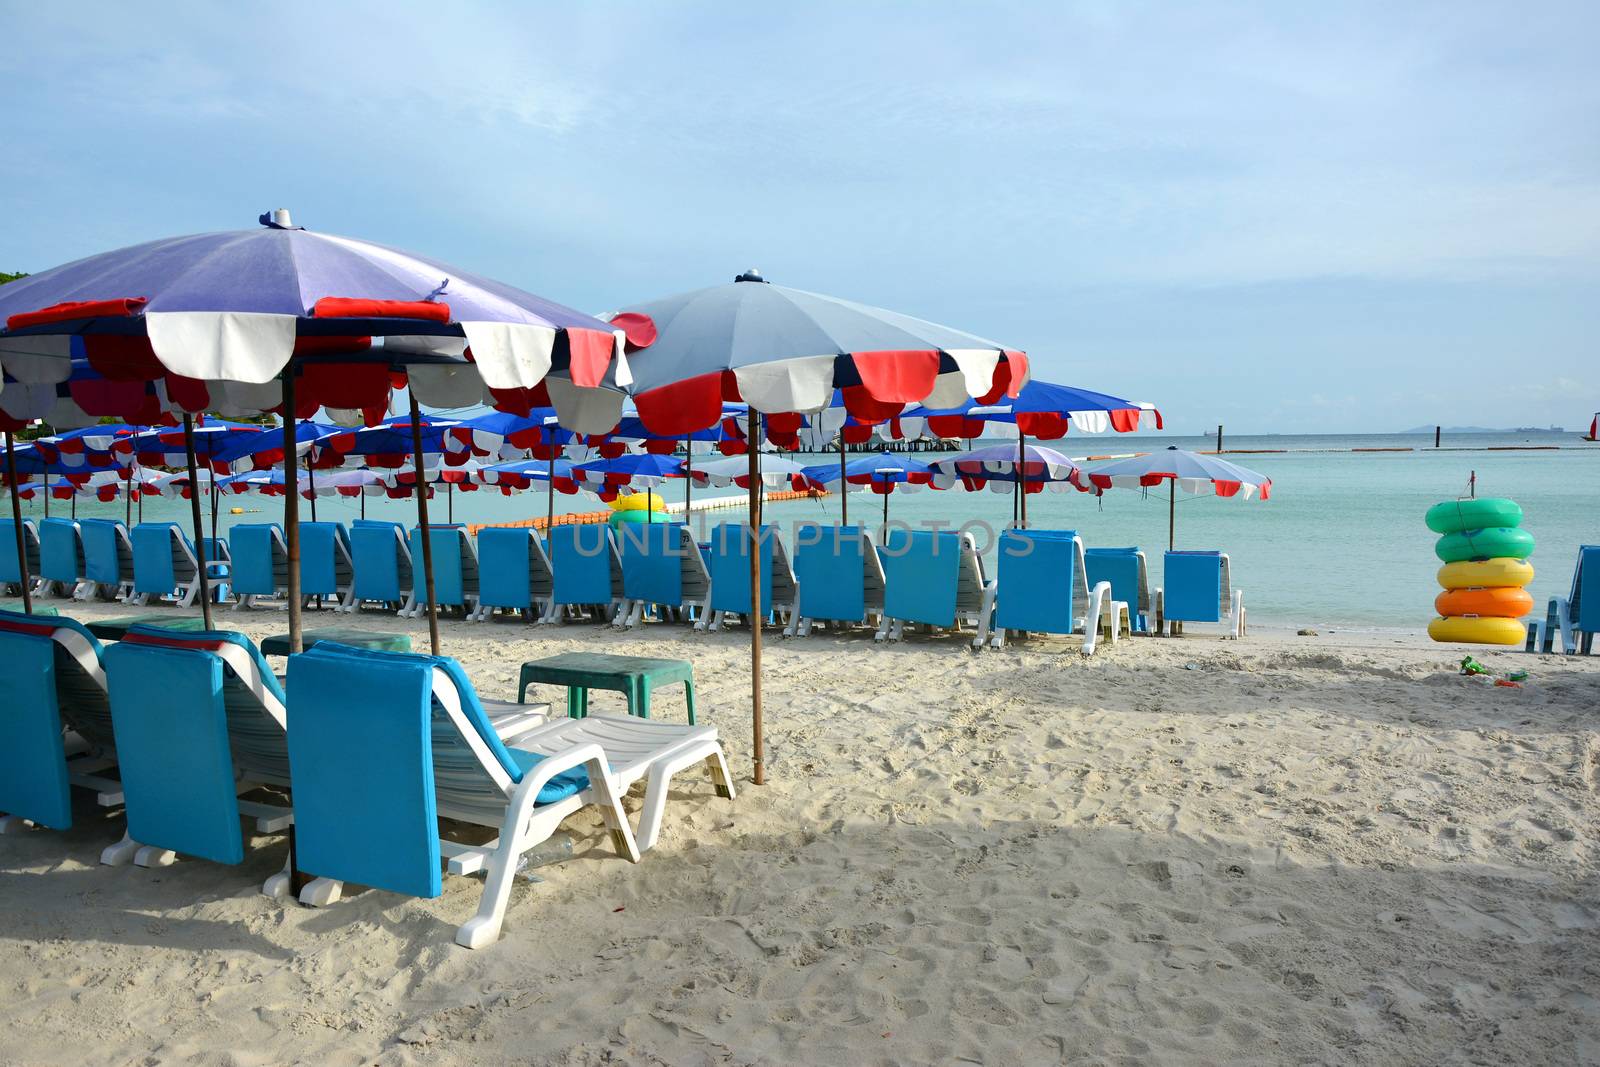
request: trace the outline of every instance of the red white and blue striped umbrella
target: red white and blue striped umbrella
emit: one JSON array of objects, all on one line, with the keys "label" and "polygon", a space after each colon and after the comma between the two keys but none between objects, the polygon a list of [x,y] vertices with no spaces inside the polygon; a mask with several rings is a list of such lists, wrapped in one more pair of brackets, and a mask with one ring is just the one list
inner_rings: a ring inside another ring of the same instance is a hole
[{"label": "red white and blue striped umbrella", "polygon": [[1084,489],[1099,493],[1113,487],[1149,489],[1169,482],[1169,550],[1175,545],[1175,505],[1177,488],[1192,494],[1212,493],[1221,497],[1239,497],[1247,500],[1257,495],[1264,501],[1271,496],[1271,480],[1262,474],[1214,456],[1202,455],[1172,446],[1167,449],[1112,462],[1089,471]]},{"label": "red white and blue striped umbrella", "polygon": [[1072,429],[1087,433],[1102,433],[1109,430],[1128,434],[1141,428],[1162,429],[1161,413],[1152,405],[1079,388],[1034,380],[1027,383],[1014,398],[1004,397],[987,404],[974,399],[945,410],[924,406],[913,408],[881,427],[891,439],[910,439],[922,436],[942,438],[976,438],[989,422],[1015,424],[1022,434],[1035,439],[1058,440]]}]

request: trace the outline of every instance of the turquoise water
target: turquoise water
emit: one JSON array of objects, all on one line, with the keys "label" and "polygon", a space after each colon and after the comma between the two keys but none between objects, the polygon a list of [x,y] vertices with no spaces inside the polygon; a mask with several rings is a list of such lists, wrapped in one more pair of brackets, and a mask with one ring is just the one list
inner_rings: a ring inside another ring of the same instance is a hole
[{"label": "turquoise water", "polygon": [[[1274,491],[1268,501],[1177,495],[1177,548],[1226,550],[1251,617],[1255,621],[1302,626],[1423,627],[1432,616],[1438,564],[1422,516],[1431,504],[1466,494],[1469,473],[1477,472],[1478,496],[1510,496],[1526,510],[1524,525],[1537,539],[1532,590],[1537,604],[1569,587],[1577,545],[1600,542],[1600,446],[1583,444],[1574,433],[1447,436],[1445,450],[1433,451],[1431,435],[1230,437],[1230,449],[1317,449],[1411,447],[1413,452],[1364,453],[1306,451],[1227,457],[1271,477]],[[1168,514],[1166,493],[1116,489],[1097,499],[1086,494],[1045,492],[1028,498],[1029,524],[1036,528],[1075,529],[1090,546],[1141,546],[1149,555],[1153,581],[1159,585]],[[999,529],[1011,520],[1011,495],[923,490],[890,497],[890,519],[908,523],[984,521]],[[456,521],[489,523],[544,515],[545,495],[536,491],[510,497],[483,491],[453,496]],[[1121,453],[1167,447],[1209,448],[1213,442],[1174,435],[1140,438],[1105,435],[1050,443],[1070,455]],[[831,498],[768,504],[767,518],[788,526],[801,521],[837,522],[841,501]],[[281,501],[244,495],[224,502],[248,510],[244,516],[223,515],[219,525],[280,518]],[[855,493],[848,500],[851,521],[878,524],[882,498]],[[367,500],[368,517],[414,521],[411,501]],[[188,521],[187,501],[153,498],[145,503],[145,517]],[[349,520],[360,514],[357,502],[326,497],[317,502],[318,517]],[[1560,451],[1451,451],[1451,445],[1566,445]],[[602,507],[590,496],[556,497],[556,511],[590,511]],[[79,516],[122,516],[122,505],[79,504]],[[725,511],[696,517],[708,524],[738,519],[739,511]],[[446,500],[440,495],[432,504],[434,522],[446,518]],[[673,484],[667,494],[681,500],[681,485]],[[724,495],[738,490],[703,490],[701,495]],[[37,501],[26,508],[37,517]]]}]

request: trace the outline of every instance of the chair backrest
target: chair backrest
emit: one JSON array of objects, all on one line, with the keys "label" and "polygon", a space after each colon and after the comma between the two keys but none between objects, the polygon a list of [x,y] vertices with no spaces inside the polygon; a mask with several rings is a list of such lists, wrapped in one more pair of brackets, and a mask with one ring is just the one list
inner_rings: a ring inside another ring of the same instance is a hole
[{"label": "chair backrest", "polygon": [[40,527],[40,557],[39,576],[47,580],[68,583],[75,582],[83,576],[83,556],[78,523],[72,520],[60,518],[44,519]]},{"label": "chair backrest", "polygon": [[196,560],[192,546],[181,528],[175,523],[146,522],[137,524],[132,532],[134,589],[137,593],[171,594],[178,586],[195,580]]},{"label": "chair backrest", "polygon": [[1113,600],[1131,605],[1135,614],[1147,614],[1150,610],[1150,597],[1146,559],[1143,552],[1136,548],[1089,548],[1084,550],[1088,586],[1092,588],[1102,582],[1110,583]]},{"label": "chair backrest", "polygon": [[[861,526],[822,526],[813,522],[797,525],[795,536],[794,568],[799,584],[799,614],[805,618],[854,622],[863,621],[868,609],[866,578],[868,563],[866,555],[874,547]],[[882,583],[880,569],[878,582],[880,597]]]},{"label": "chair backrest", "polygon": [[916,531],[894,528],[887,532],[886,543],[880,552],[885,578],[884,613],[890,617],[910,622],[950,627],[954,623],[958,605],[958,589],[964,554],[971,546],[971,537],[951,531]]},{"label": "chair backrest", "polygon": [[236,524],[230,530],[230,550],[232,555],[230,583],[235,594],[271,596],[287,586],[287,551],[281,527],[275,523]]},{"label": "chair backrest", "polygon": [[355,599],[365,601],[404,601],[411,588],[411,556],[403,526],[398,523],[359,519],[350,529],[350,544],[354,570],[353,582]]},{"label": "chair backrest", "polygon": [[[468,597],[478,594],[479,570],[475,548],[464,526],[449,524],[430,524],[428,531],[432,552],[436,603],[447,606],[465,606]],[[421,528],[412,527],[409,537],[409,550],[411,558],[419,568],[424,558]]]},{"label": "chair backrest", "polygon": [[105,585],[117,585],[131,580],[133,572],[131,542],[126,528],[121,521],[105,519],[83,519],[79,521],[81,543],[84,556],[84,577],[89,581]]},{"label": "chair backrest", "polygon": [[1218,551],[1169,551],[1164,555],[1163,608],[1165,617],[1170,620],[1193,622],[1218,622],[1228,613],[1229,590],[1224,581],[1224,557]]},{"label": "chair backrest", "polygon": [[[447,658],[360,650],[325,642],[289,661],[289,690],[293,724],[288,740],[294,778],[298,866],[307,872],[419,896],[437,896],[441,887],[437,818],[443,812],[495,825],[515,784],[538,758],[529,753],[512,754],[499,740],[460,665]],[[546,804],[587,787],[587,775],[568,772],[555,778],[538,798]]]},{"label": "chair backrest", "polygon": [[1072,634],[1086,607],[1084,555],[1081,540],[1074,531],[1007,529],[1001,534],[998,547],[997,582],[994,623],[997,628],[1047,633]]},{"label": "chair backrest", "polygon": [[[615,534],[622,570],[624,598],[657,604],[678,605],[685,601],[680,554],[685,551],[684,524],[675,522],[624,524]],[[698,555],[690,537],[689,548]]]},{"label": "chair backrest", "polygon": [[1600,632],[1600,545],[1586,545],[1580,547],[1569,604],[1572,622],[1577,629],[1586,633]]},{"label": "chair backrest", "polygon": [[201,540],[201,549],[204,553],[206,562],[227,564],[231,562],[231,555],[228,542],[225,538],[205,536]]},{"label": "chair backrest", "polygon": [[[16,548],[16,529],[14,521],[8,518],[0,521],[0,583],[17,583],[21,581],[21,570],[19,566]],[[40,570],[40,553],[39,534],[32,520],[23,520],[24,545],[30,578],[38,578]]]},{"label": "chair backrest", "polygon": [[0,715],[0,810],[58,829],[70,827],[71,814],[62,730],[64,724],[73,729],[93,748],[108,755],[114,752],[115,741],[99,642],[79,623],[66,617],[42,617],[0,610],[0,692],[5,693],[5,710]]},{"label": "chair backrest", "polygon": [[[750,576],[751,566],[750,545],[751,539],[748,523],[728,522],[718,525],[712,532],[707,562],[711,583],[709,606],[711,610],[749,614],[751,602]],[[761,600],[760,613],[764,616],[770,612],[773,599],[773,547],[780,534],[771,525],[762,525],[760,533]]]},{"label": "chair backrest", "polygon": [[300,522],[301,593],[306,596],[338,597],[347,588],[351,578],[350,549],[349,534],[342,523],[329,521]]},{"label": "chair backrest", "polygon": [[223,667],[220,658],[199,652],[118,641],[105,651],[105,661],[118,747],[118,758],[129,835],[142,843],[230,864],[243,860],[243,843],[223,692]]},{"label": "chair backrest", "polygon": [[178,631],[140,624],[132,627],[119,644],[179,651],[190,656],[210,656],[222,664],[222,694],[235,769],[242,779],[284,786],[290,785],[288,758],[285,736],[287,718],[285,693],[258,647],[242,634],[232,631]]},{"label": "chair backrest", "polygon": [[480,601],[485,607],[524,609],[532,608],[534,600],[549,597],[551,580],[548,561],[536,532],[529,528],[487,527],[479,531],[477,542],[480,594]]},{"label": "chair backrest", "polygon": [[554,526],[549,535],[550,555],[553,574],[553,600],[560,605],[609,604],[617,591],[613,578],[620,575],[615,542],[607,524],[563,525]]}]

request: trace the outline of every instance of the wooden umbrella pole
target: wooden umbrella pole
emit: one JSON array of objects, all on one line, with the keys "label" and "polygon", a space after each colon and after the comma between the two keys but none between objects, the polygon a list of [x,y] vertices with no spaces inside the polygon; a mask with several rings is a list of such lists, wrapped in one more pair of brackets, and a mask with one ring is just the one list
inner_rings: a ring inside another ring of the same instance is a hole
[{"label": "wooden umbrella pole", "polygon": [[289,646],[291,654],[303,653],[300,557],[299,501],[297,487],[296,427],[294,387],[294,368],[292,364],[283,371],[283,432],[284,518],[287,564],[289,630]]},{"label": "wooden umbrella pole", "polygon": [[183,426],[187,468],[189,480],[191,512],[195,543],[199,550],[199,555],[197,579],[204,628],[209,631],[212,627],[210,594],[203,522],[200,502],[196,455],[194,447],[192,415],[186,411],[183,416]]},{"label": "wooden umbrella pole", "polygon": [[848,491],[846,479],[846,455],[844,435],[842,426],[839,435],[839,470],[841,517],[841,526],[848,526]]},{"label": "wooden umbrella pole", "polygon": [[423,454],[421,416],[417,399],[413,391],[408,390],[409,395],[413,448],[414,469],[416,476],[416,498],[422,545],[424,576],[430,639],[432,654],[436,656],[440,654],[440,645],[432,549],[427,506],[427,495],[423,472]]},{"label": "wooden umbrella pole", "polygon": [[[5,438],[7,477],[9,482],[18,570],[21,581],[23,607],[25,613],[32,614],[31,576],[29,572],[25,549],[26,547],[15,461],[13,432],[6,429]],[[45,489],[48,493],[48,479],[46,475]]]},{"label": "wooden umbrella pole", "polygon": [[761,662],[762,640],[761,598],[761,509],[758,417],[752,409],[748,422],[748,465],[750,529],[750,576],[751,604],[750,611],[751,647],[753,751],[754,764],[753,781],[757,786],[765,783],[763,739]]}]

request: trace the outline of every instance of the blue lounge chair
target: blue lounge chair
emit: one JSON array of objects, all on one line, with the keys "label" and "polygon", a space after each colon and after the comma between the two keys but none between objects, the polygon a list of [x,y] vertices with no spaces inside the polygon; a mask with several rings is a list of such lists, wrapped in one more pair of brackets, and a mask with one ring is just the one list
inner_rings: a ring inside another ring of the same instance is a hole
[{"label": "blue lounge chair", "polygon": [[884,608],[885,573],[876,545],[862,526],[822,526],[812,523],[801,523],[795,533],[794,569],[799,592],[796,635],[808,636],[815,621],[844,626],[863,624],[875,625]]},{"label": "blue lounge chair", "polygon": [[141,606],[149,603],[153,595],[158,601],[171,600],[185,608],[193,604],[199,591],[198,561],[192,543],[177,523],[148,522],[136,525],[131,536],[134,570],[132,594],[126,598],[128,603]]},{"label": "blue lounge chair", "polygon": [[398,523],[374,520],[357,520],[349,532],[354,574],[349,610],[354,611],[369,603],[398,608],[401,614],[408,613],[414,602],[413,561],[404,526]]},{"label": "blue lounge chair", "polygon": [[[262,785],[290,787],[284,694],[258,649],[242,635],[230,632],[180,632],[139,625],[105,651],[104,660],[125,800],[127,832],[123,840],[102,851],[101,862],[112,865],[167,866],[179,853],[236,865],[245,859],[241,817],[253,818],[258,833],[278,833],[293,822],[290,808],[238,798]],[[287,886],[287,868],[275,877]]]},{"label": "blue lounge chair", "polygon": [[1594,637],[1600,630],[1600,545],[1580,546],[1569,597],[1550,600],[1550,613],[1555,619],[1555,631],[1560,633],[1564,653],[1590,655],[1593,649]]},{"label": "blue lounge chair", "polygon": [[[697,625],[698,629],[720,630],[731,616],[748,620],[751,600],[750,585],[751,560],[749,551],[750,537],[748,523],[722,523],[713,530],[708,555],[708,566],[711,582],[708,614]],[[785,546],[777,528],[764,524],[761,530],[761,615],[763,619],[776,615],[783,624],[785,635],[792,635],[798,624],[798,584]]]},{"label": "blue lounge chair", "polygon": [[1093,587],[1103,582],[1110,582],[1112,599],[1128,605],[1131,613],[1132,633],[1149,635],[1153,601],[1145,554],[1137,548],[1086,548],[1084,552],[1088,586]]},{"label": "blue lounge chair", "polygon": [[[22,571],[18,561],[15,522],[9,518],[0,521],[0,585],[9,596],[14,591],[20,596],[22,584]],[[32,520],[23,520],[24,548],[30,588],[40,573],[40,535]]]},{"label": "blue lounge chair", "polygon": [[617,627],[630,628],[638,624],[647,609],[653,606],[664,615],[677,612],[684,621],[692,620],[698,623],[705,618],[709,609],[711,581],[705,560],[688,525],[678,522],[628,524],[616,532],[623,582],[624,603],[614,622]]},{"label": "blue lounge chair", "polygon": [[549,533],[549,549],[553,573],[552,611],[544,621],[559,624],[570,614],[579,614],[586,609],[594,610],[608,621],[615,619],[623,600],[622,574],[616,543],[609,526],[604,524],[576,525],[556,525]]},{"label": "blue lounge chair", "polygon": [[[468,620],[477,615],[480,591],[480,571],[476,547],[464,526],[452,524],[430,524],[429,537],[432,549],[435,601],[439,608],[458,608]],[[416,617],[426,613],[426,589],[419,584],[402,614]],[[414,526],[410,532],[409,547],[410,557],[419,571],[424,558],[421,529]]]},{"label": "blue lounge chair", "polygon": [[78,523],[74,520],[59,518],[44,519],[40,529],[39,596],[57,595],[65,597],[72,596],[83,577],[83,556]]},{"label": "blue lounge chair", "polygon": [[199,542],[207,575],[211,597],[214,603],[225,603],[231,599],[231,555],[227,540],[220,537],[202,537]]},{"label": "blue lounge chair", "polygon": [[543,618],[552,611],[553,581],[551,562],[537,532],[529,528],[487,527],[479,531],[477,540],[479,575],[479,620],[485,620],[501,609],[522,611],[528,619]]},{"label": "blue lounge chair", "polygon": [[259,597],[273,598],[287,595],[288,577],[287,545],[281,527],[275,523],[236,524],[230,529],[231,585],[236,599],[234,611],[252,608]]},{"label": "blue lounge chair", "polygon": [[[988,642],[994,648],[1004,647],[1008,631],[1083,635],[1082,654],[1093,655],[1102,628],[1113,643],[1130,627],[1128,604],[1114,599],[1110,581],[1101,581],[1091,586],[1081,539],[1072,531],[1009,529],[999,539],[993,633]],[[982,634],[973,646],[982,646]]]},{"label": "blue lounge chair", "polygon": [[0,611],[0,742],[0,834],[19,831],[31,823],[63,830],[71,827],[70,785],[94,790],[102,807],[122,804],[122,784],[102,774],[116,765],[115,740],[99,643],[81,624],[69,618]]},{"label": "blue lounge chair", "polygon": [[[496,732],[464,671],[449,658],[361,651],[324,643],[290,660],[288,688],[292,711],[289,750],[295,788],[298,867],[317,876],[300,894],[301,902],[322,907],[339,899],[344,880],[416,896],[433,897],[441,893],[441,860],[452,873],[488,872],[479,909],[457,932],[456,942],[475,949],[498,938],[519,857],[546,839],[570,815],[592,804],[600,809],[618,852],[635,863],[641,855],[620,800],[630,783],[651,774],[649,794],[665,799],[670,772],[691,762],[708,761],[720,791],[731,793],[714,730],[615,716],[551,720],[507,741]],[[439,817],[500,829],[498,838],[483,846],[440,840]],[[604,747],[594,739],[603,733],[616,739],[615,747]]]},{"label": "blue lounge chair", "polygon": [[910,531],[892,528],[880,553],[885,573],[884,613],[874,640],[900,641],[906,624],[953,629],[967,624],[977,628],[979,641],[986,639],[996,592],[996,582],[986,577],[971,534],[948,531]]},{"label": "blue lounge chair", "polygon": [[75,592],[75,599],[124,600],[133,595],[134,570],[132,544],[126,527],[120,521],[104,519],[81,519],[78,524],[84,559],[84,580]]},{"label": "blue lounge chair", "polygon": [[1182,635],[1185,622],[1224,623],[1228,629],[1228,637],[1239,638],[1246,632],[1242,590],[1231,588],[1229,556],[1215,551],[1170,551],[1164,556],[1164,587],[1155,593],[1156,628],[1159,634],[1165,623],[1171,636]]},{"label": "blue lounge chair", "polygon": [[322,521],[300,523],[301,586],[300,590],[302,597],[332,600],[336,610],[349,610],[353,603],[354,567],[349,533],[342,523]]}]

